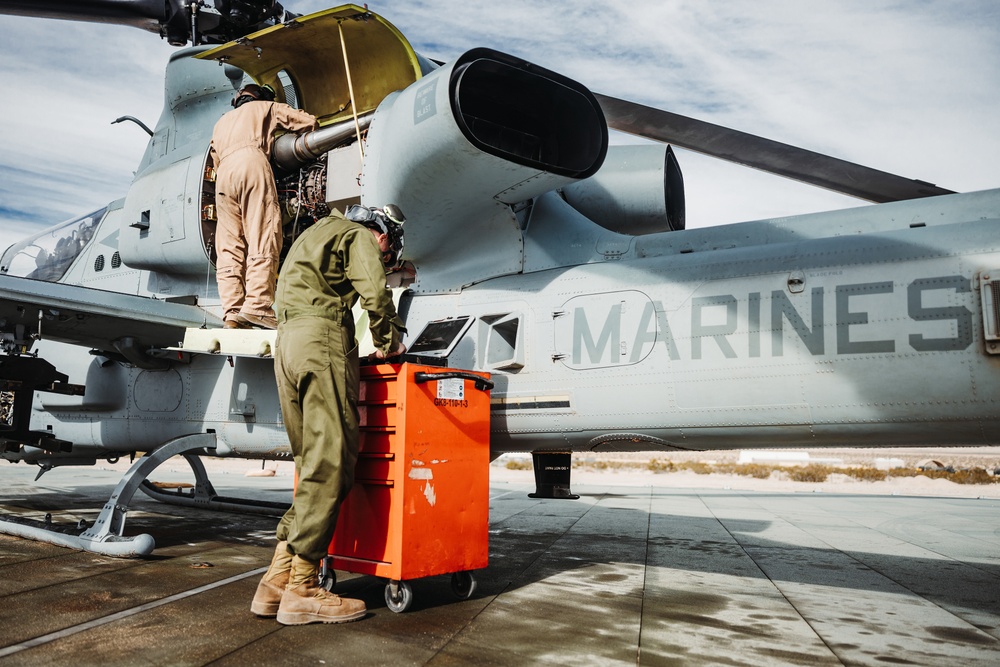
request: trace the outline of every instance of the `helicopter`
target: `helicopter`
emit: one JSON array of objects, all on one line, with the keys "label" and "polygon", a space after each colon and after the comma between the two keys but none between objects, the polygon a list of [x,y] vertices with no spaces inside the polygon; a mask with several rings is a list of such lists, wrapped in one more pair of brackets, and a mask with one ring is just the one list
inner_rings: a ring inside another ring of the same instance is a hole
[{"label": "helicopter", "polygon": [[[423,58],[388,20],[364,7],[348,4],[299,17],[272,2],[2,2],[0,12],[119,23],[151,30],[178,47],[166,66],[164,109],[125,197],[14,244],[0,257],[0,383],[14,396],[9,424],[0,431],[4,459],[50,469],[147,452],[124,477],[95,525],[74,537],[4,519],[0,531],[114,555],[146,555],[155,546],[150,536],[123,537],[128,501],[137,489],[166,502],[251,512],[260,504],[217,498],[198,457],[289,458],[265,333],[241,334],[238,341],[223,340],[213,261],[214,193],[208,146],[213,125],[244,81],[270,84],[282,100],[320,118],[319,131],[278,139],[275,172],[287,216],[285,244],[331,208],[394,203],[407,215],[404,266],[390,276],[415,349],[492,378],[490,453],[532,452],[538,498],[572,498],[570,455],[586,451],[690,451],[768,447],[991,445],[1000,440],[1000,253],[995,244],[1000,190],[964,194],[592,91],[573,79],[495,49],[474,48],[445,63]],[[687,230],[684,178],[674,145],[874,202],[875,206]],[[190,495],[159,492],[144,480],[157,464],[184,455],[198,480]],[[638,145],[611,145],[609,128],[652,140]],[[209,340],[208,347],[185,344],[190,331]]]}]

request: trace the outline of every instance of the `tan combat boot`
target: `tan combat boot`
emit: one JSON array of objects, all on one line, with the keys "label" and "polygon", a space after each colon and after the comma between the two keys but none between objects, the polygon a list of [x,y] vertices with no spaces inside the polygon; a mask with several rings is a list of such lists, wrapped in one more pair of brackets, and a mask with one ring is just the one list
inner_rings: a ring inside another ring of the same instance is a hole
[{"label": "tan combat boot", "polygon": [[292,558],[290,579],[286,588],[282,595],[277,613],[277,622],[286,625],[296,625],[320,622],[325,623],[341,623],[357,620],[365,616],[367,612],[364,602],[355,599],[343,598],[327,591],[318,585],[318,564],[306,560],[297,555]]},{"label": "tan combat boot", "polygon": [[237,316],[239,323],[245,324],[247,328],[260,328],[273,330],[277,328],[277,321],[275,316],[271,315],[259,315],[251,313],[240,312]]},{"label": "tan combat boot", "polygon": [[272,618],[276,616],[281,598],[290,576],[292,556],[287,550],[287,541],[279,541],[276,547],[271,564],[259,583],[251,605],[251,612],[258,616]]}]

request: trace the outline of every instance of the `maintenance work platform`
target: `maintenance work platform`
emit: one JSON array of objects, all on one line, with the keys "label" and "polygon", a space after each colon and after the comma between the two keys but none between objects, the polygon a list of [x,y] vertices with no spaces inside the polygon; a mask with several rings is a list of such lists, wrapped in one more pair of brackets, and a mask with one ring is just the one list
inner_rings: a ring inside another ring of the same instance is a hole
[{"label": "maintenance work platform", "polygon": [[[478,585],[470,599],[456,600],[445,575],[414,580],[412,607],[395,614],[384,603],[385,579],[338,571],[336,591],[365,600],[370,612],[365,619],[344,625],[285,626],[251,615],[249,601],[273,551],[275,519],[166,505],[137,494],[129,514],[129,531],[154,534],[157,550],[146,559],[118,559],[9,536],[0,536],[0,665],[242,665],[542,665],[729,664],[752,665],[997,665],[1000,661],[1000,501],[995,499],[887,496],[671,488],[651,474],[642,485],[623,485],[616,475],[579,477],[573,488],[579,500],[532,499],[531,473],[490,466],[489,565],[475,573]],[[38,519],[51,510],[55,524],[92,520],[122,472],[105,468],[56,469],[34,482],[34,467],[5,467],[0,511]],[[270,477],[246,476],[253,462],[207,460],[219,493],[288,503],[294,480],[287,471]],[[184,465],[164,464],[153,478],[167,484],[191,479]]]}]

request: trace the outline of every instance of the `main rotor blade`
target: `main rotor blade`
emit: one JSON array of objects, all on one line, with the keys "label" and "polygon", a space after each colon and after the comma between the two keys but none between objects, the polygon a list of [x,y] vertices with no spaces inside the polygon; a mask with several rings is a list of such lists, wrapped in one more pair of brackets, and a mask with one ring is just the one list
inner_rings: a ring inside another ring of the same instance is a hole
[{"label": "main rotor blade", "polygon": [[954,193],[926,182],[906,178],[793,146],[640,104],[594,93],[605,114],[609,128],[673,145],[873,202],[881,203]]}]

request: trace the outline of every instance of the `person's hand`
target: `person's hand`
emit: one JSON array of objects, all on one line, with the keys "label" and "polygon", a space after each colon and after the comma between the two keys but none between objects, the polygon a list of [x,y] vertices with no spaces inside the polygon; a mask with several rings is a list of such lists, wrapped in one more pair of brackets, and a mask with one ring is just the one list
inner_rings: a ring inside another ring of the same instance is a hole
[{"label": "person's hand", "polygon": [[387,355],[380,349],[376,349],[376,351],[369,356],[373,358],[377,360],[383,360],[389,357],[393,357],[401,355],[406,352],[406,346],[400,341],[395,349],[394,349]]}]

